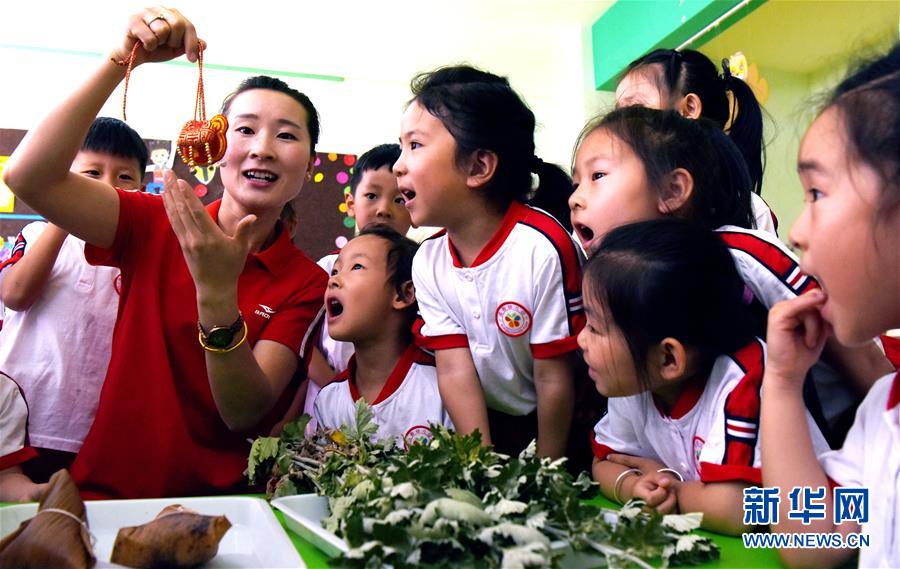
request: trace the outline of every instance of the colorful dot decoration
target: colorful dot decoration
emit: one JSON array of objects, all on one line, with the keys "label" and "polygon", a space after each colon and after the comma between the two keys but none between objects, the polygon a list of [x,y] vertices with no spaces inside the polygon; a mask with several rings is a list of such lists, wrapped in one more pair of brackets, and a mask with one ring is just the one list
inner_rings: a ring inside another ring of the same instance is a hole
[{"label": "colorful dot decoration", "polygon": [[317,156],[315,162],[314,161],[314,166],[319,166],[321,163],[321,158]]},{"label": "colorful dot decoration", "polygon": [[352,166],[354,165],[356,161],[356,157],[353,155],[345,155],[343,159],[344,164],[347,166]]},{"label": "colorful dot decoration", "polygon": [[345,187],[344,186],[343,193],[346,195],[350,193],[351,192],[351,188],[349,185]]},{"label": "colorful dot decoration", "polygon": [[338,173],[337,172],[336,179],[339,184],[345,184],[349,181],[349,177],[347,173],[347,172],[342,171]]},{"label": "colorful dot decoration", "polygon": [[329,160],[333,162],[337,160],[337,154],[335,153],[330,153],[327,155]]},{"label": "colorful dot decoration", "polygon": [[339,248],[342,248],[347,244],[348,240],[345,236],[338,236],[335,240],[335,246]]},{"label": "colorful dot decoration", "polygon": [[320,172],[314,175],[314,182],[319,183],[324,179],[324,174]]},{"label": "colorful dot decoration", "polygon": [[344,218],[343,222],[345,226],[346,227],[351,229],[355,227],[355,219],[348,216]]},{"label": "colorful dot decoration", "polygon": [[348,209],[348,208],[346,203],[343,203],[339,204],[338,208],[341,213],[347,213]]}]

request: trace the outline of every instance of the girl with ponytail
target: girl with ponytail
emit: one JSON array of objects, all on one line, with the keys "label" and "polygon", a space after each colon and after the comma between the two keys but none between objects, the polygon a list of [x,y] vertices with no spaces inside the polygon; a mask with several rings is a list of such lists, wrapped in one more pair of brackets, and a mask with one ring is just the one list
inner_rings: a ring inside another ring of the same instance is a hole
[{"label": "girl with ponytail", "polygon": [[616,90],[616,107],[637,105],[658,109],[672,109],[689,119],[706,118],[725,131],[738,148],[746,163],[752,186],[751,199],[755,228],[776,233],[778,220],[760,196],[765,162],[763,135],[762,109],[751,89],[745,82],[730,73],[727,59],[722,61],[722,73],[719,74],[715,64],[702,53],[692,50],[657,49],[633,61],[622,76]]}]

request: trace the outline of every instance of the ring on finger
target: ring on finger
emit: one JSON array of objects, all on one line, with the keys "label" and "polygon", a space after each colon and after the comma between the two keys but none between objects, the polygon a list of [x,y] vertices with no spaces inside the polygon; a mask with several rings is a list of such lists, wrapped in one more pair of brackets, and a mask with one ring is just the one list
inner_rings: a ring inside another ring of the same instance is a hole
[{"label": "ring on finger", "polygon": [[168,22],[164,14],[160,13],[150,20],[145,23],[149,26],[154,22],[158,20],[161,20],[167,24],[168,24]]}]

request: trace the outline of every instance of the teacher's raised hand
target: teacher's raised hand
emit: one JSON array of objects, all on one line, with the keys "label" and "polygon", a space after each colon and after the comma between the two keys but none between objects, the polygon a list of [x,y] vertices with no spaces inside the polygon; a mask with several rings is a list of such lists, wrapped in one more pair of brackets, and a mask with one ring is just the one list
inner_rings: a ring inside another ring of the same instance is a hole
[{"label": "teacher's raised hand", "polygon": [[205,287],[217,287],[236,286],[238,278],[244,268],[250,247],[250,228],[256,219],[256,215],[248,215],[238,222],[234,236],[229,236],[216,224],[190,186],[184,181],[178,179],[172,171],[166,171],[164,178],[163,202],[173,230],[179,241],[187,264],[199,292]]},{"label": "teacher's raised hand", "polygon": [[142,49],[136,50],[134,65],[146,62],[155,62],[171,60],[185,54],[190,62],[197,61],[201,47],[205,48],[205,43],[198,39],[195,26],[176,9],[156,6],[145,9],[129,18],[126,33],[121,45],[110,54],[112,60],[121,64],[128,62],[135,44],[140,43]]}]

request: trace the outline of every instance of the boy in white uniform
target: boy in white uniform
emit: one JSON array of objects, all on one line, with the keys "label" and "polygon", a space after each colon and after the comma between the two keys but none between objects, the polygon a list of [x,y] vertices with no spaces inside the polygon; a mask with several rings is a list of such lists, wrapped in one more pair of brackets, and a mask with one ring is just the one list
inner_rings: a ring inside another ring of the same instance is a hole
[{"label": "boy in white uniform", "polygon": [[[410,216],[404,205],[404,199],[398,188],[396,176],[392,173],[392,168],[400,154],[399,144],[383,144],[374,147],[362,154],[356,163],[350,181],[350,191],[345,197],[348,215],[356,220],[357,231],[373,223],[387,225],[405,236],[411,225]],[[310,375],[303,408],[304,413],[314,416],[314,404],[320,389],[331,380],[335,374],[346,370],[353,351],[352,343],[333,339],[330,335],[327,320],[323,323],[317,350],[321,355],[314,353],[310,369]],[[336,250],[321,258],[317,264],[330,275],[340,250]],[[317,426],[314,418],[308,425],[308,432],[312,432]]]},{"label": "boy in white uniform", "polygon": [[[393,228],[402,235],[406,235],[411,225],[410,216],[404,205],[404,199],[398,188],[396,176],[392,172],[393,166],[400,154],[399,144],[383,144],[374,147],[360,156],[350,180],[350,191],[345,197],[348,216],[355,219],[358,229],[363,229],[371,223],[383,224]],[[353,351],[352,344],[332,339],[328,332],[327,321],[323,326],[320,342],[318,348],[336,374],[345,370]],[[323,257],[316,263],[330,275],[339,253],[339,249]]]},{"label": "boy in white uniform", "polygon": [[[25,226],[20,233],[12,255],[0,268],[0,296],[7,307],[7,317],[0,335],[0,368],[17,382],[30,403],[30,438],[39,455],[25,466],[25,472],[38,482],[45,482],[57,469],[69,467],[93,421],[110,357],[111,341],[119,303],[119,270],[108,267],[91,265],[84,258],[85,243],[52,224],[38,221]],[[118,119],[100,117],[95,120],[71,166],[72,171],[126,190],[139,190],[147,159],[147,148],[137,132]]]},{"label": "boy in white uniform", "polygon": [[453,427],[441,400],[433,358],[413,345],[410,329],[416,314],[415,292],[411,278],[412,259],[418,246],[389,227],[371,224],[343,248],[334,266],[325,297],[328,324],[334,339],[353,343],[355,350],[347,370],[322,389],[315,402],[315,418],[321,427],[337,428],[344,424],[354,425],[354,404],[360,397],[371,403],[378,427],[377,438],[394,438],[397,445],[406,448],[411,444],[428,442],[431,438],[430,423]]}]

